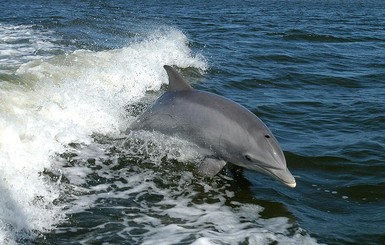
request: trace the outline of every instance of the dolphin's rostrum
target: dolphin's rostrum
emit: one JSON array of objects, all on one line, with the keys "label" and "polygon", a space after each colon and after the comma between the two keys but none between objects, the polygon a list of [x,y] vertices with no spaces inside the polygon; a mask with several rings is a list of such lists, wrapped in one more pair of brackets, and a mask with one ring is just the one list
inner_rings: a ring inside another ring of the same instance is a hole
[{"label": "dolphin's rostrum", "polygon": [[228,162],[252,170],[258,171],[269,175],[290,187],[295,187],[296,183],[294,178],[287,168],[285,157],[277,141],[265,124],[251,112],[242,106],[221,96],[206,92],[193,89],[179,73],[173,67],[165,65],[164,67],[167,72],[169,79],[168,91],[161,96],[156,102],[130,125],[129,130],[140,130],[157,131],[164,134],[183,138],[196,144],[207,151],[207,155],[198,168],[199,173],[206,176],[215,176]]}]

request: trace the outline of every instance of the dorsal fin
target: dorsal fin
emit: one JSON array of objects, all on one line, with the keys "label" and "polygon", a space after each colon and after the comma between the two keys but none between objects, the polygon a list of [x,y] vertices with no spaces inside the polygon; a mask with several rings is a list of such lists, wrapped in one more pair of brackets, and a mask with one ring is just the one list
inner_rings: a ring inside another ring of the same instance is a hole
[{"label": "dorsal fin", "polygon": [[166,65],[164,65],[164,69],[165,69],[168,75],[169,79],[169,84],[168,91],[175,91],[173,92],[180,91],[189,91],[194,89],[188,84],[188,83],[173,67]]}]

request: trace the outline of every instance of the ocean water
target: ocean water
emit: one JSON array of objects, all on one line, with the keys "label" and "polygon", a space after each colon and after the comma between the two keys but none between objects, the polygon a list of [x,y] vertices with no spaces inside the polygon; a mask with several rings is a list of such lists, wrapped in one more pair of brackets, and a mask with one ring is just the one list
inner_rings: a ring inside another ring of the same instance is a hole
[{"label": "ocean water", "polygon": [[[385,50],[385,1],[321,1],[181,1],[20,1],[0,1],[0,168],[0,244],[385,244]],[[166,64],[176,66],[195,88],[220,94],[247,107],[266,123],[280,142],[290,169],[297,181],[297,188],[290,189],[262,174],[246,170],[241,176],[232,177],[223,171],[212,179],[199,178],[193,170],[202,159],[197,147],[188,142],[155,133],[125,133],[127,125],[167,89],[167,76],[162,66]]]}]

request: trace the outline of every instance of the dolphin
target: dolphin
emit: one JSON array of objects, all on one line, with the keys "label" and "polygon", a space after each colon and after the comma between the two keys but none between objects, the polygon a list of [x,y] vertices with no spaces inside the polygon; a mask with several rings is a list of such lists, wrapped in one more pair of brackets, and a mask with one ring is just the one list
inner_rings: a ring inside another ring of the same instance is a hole
[{"label": "dolphin", "polygon": [[211,177],[217,174],[228,162],[247,169],[260,172],[271,176],[286,185],[293,188],[296,186],[296,181],[288,169],[284,155],[276,139],[264,123],[255,115],[244,107],[230,100],[215,94],[194,89],[187,82],[173,67],[166,65],[164,67],[168,75],[169,81],[168,90],[148,109],[142,114],[129,126],[128,130],[134,130],[157,131],[163,134],[185,139],[197,145],[205,151],[205,157],[198,167],[198,171],[201,175]]}]

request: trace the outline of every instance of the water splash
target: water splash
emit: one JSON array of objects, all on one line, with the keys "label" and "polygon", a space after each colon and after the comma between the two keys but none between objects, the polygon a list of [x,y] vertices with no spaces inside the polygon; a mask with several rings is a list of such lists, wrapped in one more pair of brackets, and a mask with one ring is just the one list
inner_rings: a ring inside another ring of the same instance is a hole
[{"label": "water splash", "polygon": [[194,67],[204,71],[207,65],[203,57],[193,54],[188,45],[188,38],[181,32],[173,28],[162,32],[158,32],[139,42],[130,44],[126,47],[116,50],[97,52],[81,50],[47,59],[32,60],[20,66],[12,76],[3,76],[0,85],[0,168],[2,173],[0,185],[3,194],[0,200],[1,215],[0,220],[0,240],[11,242],[26,238],[30,238],[53,227],[66,219],[62,206],[52,204],[61,195],[59,183],[48,183],[41,174],[46,169],[55,169],[53,155],[64,152],[69,144],[74,143],[89,144],[93,142],[92,134],[117,135],[126,128],[130,119],[124,107],[143,98],[148,90],[158,90],[162,84],[167,83],[167,77],[162,67],[165,63],[182,67]]}]

